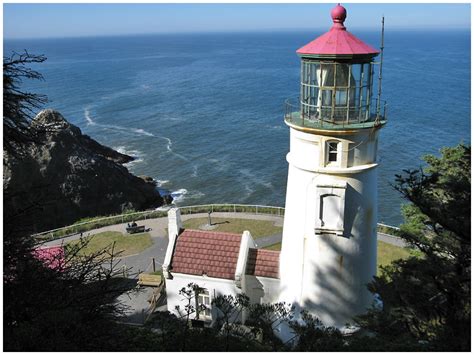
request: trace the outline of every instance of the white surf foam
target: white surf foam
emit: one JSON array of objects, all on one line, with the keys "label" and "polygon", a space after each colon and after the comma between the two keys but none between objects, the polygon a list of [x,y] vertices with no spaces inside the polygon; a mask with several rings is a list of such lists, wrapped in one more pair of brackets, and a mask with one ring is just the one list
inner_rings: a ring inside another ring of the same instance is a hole
[{"label": "white surf foam", "polygon": [[153,134],[142,129],[138,129],[134,128],[132,130],[137,133],[139,134],[153,137],[154,136]]},{"label": "white surf foam", "polygon": [[[273,184],[269,181],[266,181],[257,177],[257,176],[248,169],[239,169],[239,173],[245,177],[245,179],[253,185],[260,185],[270,189],[273,190],[274,188]],[[244,185],[245,189],[249,194],[249,195],[254,192],[254,189],[250,188],[247,184]]]},{"label": "white surf foam", "polygon": [[136,159],[127,163],[123,164],[125,167],[129,168],[137,164],[144,162],[144,160],[140,158],[136,158]]},{"label": "white surf foam", "polygon": [[199,191],[193,191],[190,193],[185,189],[180,189],[170,193],[170,194],[173,198],[173,202],[174,204],[178,204],[184,201],[184,200],[193,199],[198,199],[202,198],[206,195],[205,194]]},{"label": "white surf foam", "polygon": [[245,198],[250,197],[255,190],[250,186],[250,185],[246,184],[244,186],[245,192],[246,190]]},{"label": "white surf foam", "polygon": [[92,125],[104,128],[105,129],[114,130],[118,131],[123,132],[142,135],[147,136],[154,137],[154,136],[151,132],[145,131],[145,130],[141,128],[127,127],[120,126],[118,125],[100,124],[94,121],[91,115],[90,110],[88,107],[84,109],[84,116],[87,122],[87,125]]},{"label": "white surf foam", "polygon": [[[171,139],[167,137],[163,136],[159,136],[145,130],[141,128],[127,127],[120,126],[118,125],[100,124],[94,121],[91,116],[90,111],[88,106],[84,110],[84,115],[88,125],[92,125],[106,129],[118,131],[130,134],[136,134],[149,137],[155,137],[166,141],[166,149],[169,153],[186,162],[190,162],[190,160],[184,156],[180,154],[175,152],[172,148],[173,143]],[[135,164],[144,160],[138,159],[134,161],[126,164]],[[195,168],[193,175],[195,177],[197,173],[197,168]],[[130,155],[132,154],[124,153]]]},{"label": "white surf foam", "polygon": [[87,125],[96,125],[96,124],[92,119],[90,115],[90,112],[88,108],[87,107],[84,111],[84,115],[87,122]]},{"label": "white surf foam", "polygon": [[185,195],[186,195],[188,191],[187,190],[183,188],[172,192],[170,194],[173,199],[174,204],[175,203],[178,203],[185,199]]},{"label": "white surf foam", "polygon": [[[154,136],[156,137],[164,140],[167,142],[166,145],[167,152],[187,162],[190,162],[190,160],[184,156],[180,154],[175,152],[172,148],[173,143],[171,139],[167,137],[163,136]],[[159,156],[161,157],[163,154],[163,153]]]},{"label": "white surf foam", "polygon": [[187,197],[197,199],[197,198],[201,198],[205,196],[205,194],[199,191],[196,191],[192,193],[187,195]]},{"label": "white surf foam", "polygon": [[145,156],[145,154],[139,150],[131,149],[126,148],[128,147],[122,146],[115,146],[117,147],[113,147],[113,149],[122,154],[124,154],[132,156],[136,158],[140,157]]},{"label": "white surf foam", "polygon": [[155,180],[155,181],[157,185],[157,187],[163,187],[161,186],[165,185],[169,183],[169,180]]},{"label": "white surf foam", "polygon": [[128,149],[124,146],[116,146],[118,147],[113,147],[113,149],[122,154],[128,155],[133,157],[135,159],[134,160],[127,163],[123,164],[125,167],[129,168],[137,164],[144,162],[144,157],[147,155],[140,151],[141,150]]}]

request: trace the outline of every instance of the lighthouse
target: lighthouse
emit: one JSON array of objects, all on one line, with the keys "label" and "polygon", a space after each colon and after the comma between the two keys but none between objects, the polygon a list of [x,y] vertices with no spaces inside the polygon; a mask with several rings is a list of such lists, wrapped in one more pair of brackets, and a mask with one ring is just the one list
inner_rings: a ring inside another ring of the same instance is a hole
[{"label": "lighthouse", "polygon": [[373,296],[367,289],[367,285],[376,273],[377,255],[377,153],[379,131],[386,124],[385,105],[380,99],[381,69],[375,70],[375,58],[381,53],[352,34],[343,26],[348,12],[343,6],[337,5],[331,12],[333,24],[329,31],[297,50],[301,60],[300,96],[297,102],[286,102],[285,122],[290,132],[290,149],[287,155],[288,173],[285,213],[280,261],[280,300],[294,305],[297,311],[305,310],[317,317],[327,326],[345,327],[354,316],[365,312],[373,301]]}]

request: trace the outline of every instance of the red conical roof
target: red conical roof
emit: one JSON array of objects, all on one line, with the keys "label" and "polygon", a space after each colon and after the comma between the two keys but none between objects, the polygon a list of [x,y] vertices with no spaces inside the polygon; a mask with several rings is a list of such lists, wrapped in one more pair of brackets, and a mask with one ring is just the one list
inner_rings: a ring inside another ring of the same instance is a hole
[{"label": "red conical roof", "polygon": [[345,8],[339,4],[330,12],[334,23],[332,27],[329,31],[297,50],[297,53],[302,56],[326,56],[324,55],[333,56],[375,56],[380,52],[371,46],[365,43],[347,31],[343,23],[347,13]]}]

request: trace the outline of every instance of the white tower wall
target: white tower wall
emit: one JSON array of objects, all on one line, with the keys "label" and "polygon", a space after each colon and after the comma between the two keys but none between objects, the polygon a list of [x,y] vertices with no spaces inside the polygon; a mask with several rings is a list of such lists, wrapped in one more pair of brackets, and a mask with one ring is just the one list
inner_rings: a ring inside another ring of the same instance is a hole
[{"label": "white tower wall", "polygon": [[[369,130],[334,132],[304,132],[290,128],[290,151],[287,157],[289,164],[285,216],[280,264],[281,290],[280,300],[294,304],[320,318],[325,325],[342,326],[351,321],[351,317],[364,312],[370,305],[373,298],[365,286],[376,273],[377,238],[376,234],[377,214],[377,179],[376,170],[377,130]],[[337,143],[337,161],[329,162],[329,142]]]}]

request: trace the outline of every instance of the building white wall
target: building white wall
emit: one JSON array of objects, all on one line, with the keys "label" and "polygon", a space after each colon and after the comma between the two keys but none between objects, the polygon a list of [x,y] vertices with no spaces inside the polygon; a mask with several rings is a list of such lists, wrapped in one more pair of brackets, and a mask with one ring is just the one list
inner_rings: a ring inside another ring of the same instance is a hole
[{"label": "building white wall", "polygon": [[[320,318],[326,325],[341,326],[350,321],[353,316],[362,312],[372,303],[371,294],[367,291],[366,286],[376,272],[376,263],[377,241],[376,237],[377,205],[376,145],[377,131],[362,131],[358,133],[334,135],[327,135],[302,132],[290,128],[290,151],[287,157],[289,166],[285,216],[280,264],[281,289],[280,300],[292,303],[309,311]],[[334,215],[330,218],[341,219],[343,227],[341,232],[330,230],[316,232],[319,211],[322,207],[320,197],[334,186],[334,191],[342,191],[340,187],[345,185],[343,209],[330,209]],[[329,139],[339,141],[337,162],[327,164],[326,143]]]},{"label": "building white wall", "polygon": [[[216,297],[220,295],[229,295],[236,296],[237,294],[244,293],[249,297],[251,303],[272,303],[278,301],[280,280],[271,278],[248,275],[245,273],[247,265],[249,248],[255,248],[255,244],[251,235],[248,231],[244,231],[242,236],[238,260],[236,267],[235,277],[233,280],[214,278],[206,276],[191,275],[172,272],[167,272],[166,277],[167,307],[169,311],[179,316],[176,306],[180,306],[182,310],[187,303],[185,297],[179,295],[180,290],[187,287],[190,283],[194,283],[207,290],[209,294],[211,302]],[[171,260],[175,242],[174,231],[170,235],[170,242],[174,245],[168,246],[167,259]],[[179,215],[179,209],[168,215],[170,216],[169,225],[176,225],[176,215]],[[214,320],[216,316],[216,310],[212,310],[212,316]],[[194,314],[191,318],[195,318]]]},{"label": "building white wall", "polygon": [[[236,287],[234,280],[221,279],[204,276],[191,275],[176,273],[172,273],[173,277],[172,279],[166,279],[167,307],[169,312],[173,313],[179,316],[179,314],[176,310],[176,306],[179,305],[182,310],[187,303],[185,298],[179,294],[180,289],[187,287],[189,283],[194,283],[207,290],[209,294],[211,301],[216,297],[220,295],[236,295],[242,291]],[[193,316],[190,318],[194,318],[194,314]],[[214,312],[213,314],[212,313],[214,319]]]},{"label": "building white wall", "polygon": [[249,275],[246,275],[245,294],[250,298],[250,302],[254,304],[271,303],[278,302],[279,296],[280,280],[272,278]]},{"label": "building white wall", "polygon": [[168,211],[168,242],[167,249],[164,260],[162,268],[163,270],[163,274],[165,278],[170,278],[169,272],[169,268],[172,258],[174,251],[176,240],[183,226],[181,218],[181,213],[179,208],[173,208]]}]

